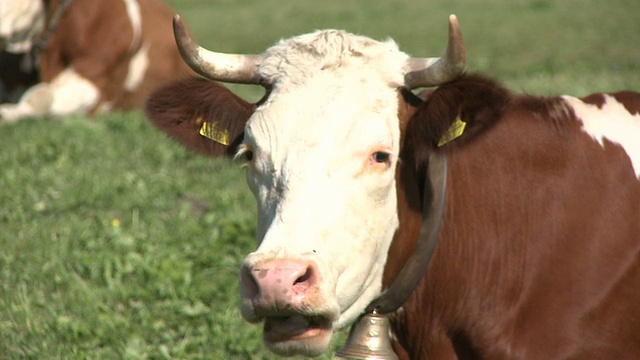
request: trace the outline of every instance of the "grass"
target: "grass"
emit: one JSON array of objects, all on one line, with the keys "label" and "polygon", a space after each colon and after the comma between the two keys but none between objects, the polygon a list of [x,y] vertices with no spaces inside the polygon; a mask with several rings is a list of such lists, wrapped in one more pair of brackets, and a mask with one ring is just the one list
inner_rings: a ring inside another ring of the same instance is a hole
[{"label": "grass", "polygon": [[[239,316],[237,283],[239,262],[254,246],[255,206],[240,169],[228,161],[203,159],[168,141],[147,123],[141,112],[111,113],[89,119],[77,116],[54,121],[29,120],[0,128],[0,343],[0,359],[273,359],[261,344],[260,328],[246,324]],[[469,69],[496,76],[515,90],[538,94],[569,93],[582,96],[594,91],[640,87],[640,50],[633,41],[640,31],[636,16],[640,11],[640,3],[632,0],[613,0],[606,4],[593,0],[534,0],[382,1],[239,1],[172,0],[173,5],[184,16],[203,46],[230,52],[259,52],[280,38],[328,27],[341,28],[380,39],[392,36],[406,52],[418,56],[440,55],[446,36],[446,17],[453,12],[459,16],[468,49]],[[234,86],[235,91],[252,100],[262,93],[256,87]]]},{"label": "grass", "polygon": [[[377,39],[394,38],[400,45],[402,50],[414,56],[439,56],[444,51],[448,14],[456,14],[460,21],[468,54],[468,69],[496,76],[515,90],[536,94],[563,93],[582,95],[595,91],[609,91],[624,88],[638,88],[640,83],[638,64],[640,60],[640,48],[634,45],[633,39],[640,33],[640,25],[636,14],[640,12],[640,3],[632,0],[616,0],[606,3],[596,0],[493,0],[419,1],[411,0],[383,1],[353,0],[347,1],[329,0],[319,4],[309,1],[275,0],[221,1],[214,3],[202,0],[174,1],[175,7],[191,27],[197,40],[205,47],[225,52],[258,53],[280,39],[322,28],[340,28]],[[249,97],[260,97],[252,90],[238,90]]]},{"label": "grass", "polygon": [[[242,323],[235,309],[237,273],[242,255],[253,243],[253,201],[244,190],[235,185],[243,174],[227,161],[211,162],[195,157],[176,146],[158,147],[165,139],[146,123],[139,112],[106,115],[95,121],[79,118],[66,119],[60,123],[24,122],[18,126],[2,128],[2,142],[20,137],[23,130],[35,141],[4,150],[0,165],[3,170],[0,221],[0,284],[0,353],[17,357],[38,358],[45,354],[54,358],[120,358],[124,355],[133,358],[183,358],[221,354],[249,358],[260,346],[258,332],[239,332]],[[247,348],[223,340],[235,326],[237,335],[233,339],[248,344]]]}]

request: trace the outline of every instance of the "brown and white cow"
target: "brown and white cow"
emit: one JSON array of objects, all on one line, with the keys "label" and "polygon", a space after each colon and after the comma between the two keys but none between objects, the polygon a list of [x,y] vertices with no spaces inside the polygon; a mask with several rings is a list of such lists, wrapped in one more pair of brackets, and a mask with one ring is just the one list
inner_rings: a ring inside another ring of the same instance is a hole
[{"label": "brown and white cow", "polygon": [[39,66],[41,82],[28,90],[17,104],[0,104],[0,123],[15,121],[21,118],[46,115],[61,116],[72,114],[90,114],[107,109],[130,109],[143,106],[150,93],[162,84],[194,74],[180,58],[171,30],[171,20],[175,12],[159,0],[0,0],[0,41],[12,53],[34,51],[39,55]]},{"label": "brown and white cow", "polygon": [[[405,359],[640,359],[640,93],[625,91],[612,94],[595,94],[584,98],[517,95],[484,76],[462,74],[464,53],[456,20],[452,16],[448,51],[440,61],[409,58],[391,41],[381,42],[335,30],[315,32],[279,42],[261,55],[241,56],[208,52],[182,37],[178,21],[177,37],[189,64],[211,79],[263,84],[268,92],[257,104],[247,103],[217,83],[198,80],[176,83],[154,93],[147,106],[148,117],[161,129],[194,150],[210,156],[232,155],[246,167],[248,185],[256,197],[258,210],[257,249],[244,259],[240,278],[242,316],[251,323],[264,322],[264,341],[268,348],[281,355],[318,355],[325,350],[333,332],[354,322],[394,279],[413,251],[420,230],[423,186],[432,153],[448,158],[446,197],[437,247],[427,271],[410,298],[391,316],[396,350]],[[410,88],[440,85],[421,99]]]}]

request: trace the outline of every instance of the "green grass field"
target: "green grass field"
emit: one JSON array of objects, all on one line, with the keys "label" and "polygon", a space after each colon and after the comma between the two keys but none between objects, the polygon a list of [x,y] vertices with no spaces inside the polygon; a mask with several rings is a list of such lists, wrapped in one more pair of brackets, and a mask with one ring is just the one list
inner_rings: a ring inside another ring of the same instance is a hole
[{"label": "green grass field", "polygon": [[[203,159],[168,141],[147,123],[141,112],[107,114],[94,118],[72,117],[54,120],[33,119],[0,128],[0,359],[275,359],[261,345],[261,328],[244,323],[239,314],[237,282],[240,260],[254,248],[255,204],[244,182],[244,172],[230,161]],[[379,39],[393,37],[407,53],[417,56],[439,56],[445,47],[448,14],[458,14],[468,50],[468,69],[497,77],[514,90],[537,94],[565,94],[583,95],[600,90],[640,89],[639,1],[629,0],[596,1],[592,0],[517,0],[343,1],[171,0],[171,4],[182,14],[201,44],[220,51],[257,53],[282,38],[321,28],[340,28]],[[238,93],[252,100],[262,95],[259,87],[233,86]]]}]

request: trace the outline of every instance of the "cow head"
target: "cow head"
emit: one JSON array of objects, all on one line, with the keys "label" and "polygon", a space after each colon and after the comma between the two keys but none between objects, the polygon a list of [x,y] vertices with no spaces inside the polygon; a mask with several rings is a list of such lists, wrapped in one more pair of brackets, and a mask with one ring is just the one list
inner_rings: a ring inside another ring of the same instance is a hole
[{"label": "cow head", "polygon": [[197,151],[210,155],[229,154],[229,148],[233,148],[233,155],[246,169],[248,184],[256,199],[258,208],[257,249],[243,260],[240,278],[242,316],[251,323],[264,322],[264,341],[271,350],[282,355],[301,354],[315,356],[326,350],[333,330],[342,328],[353,322],[382,291],[387,255],[399,224],[396,168],[400,160],[403,95],[410,88],[436,85],[456,77],[464,69],[464,50],[457,21],[453,15],[450,19],[450,41],[444,58],[413,59],[399,50],[393,41],[380,42],[341,31],[320,31],[281,41],[261,55],[234,55],[214,53],[197,46],[184,34],[178,17],[175,22],[176,37],[184,59],[198,72],[208,78],[220,81],[261,84],[267,88],[267,94],[257,105],[247,103],[216,83],[195,80],[166,87],[151,97],[147,107],[147,115],[161,129]]},{"label": "cow head", "polygon": [[31,48],[34,41],[44,28],[45,18],[45,10],[43,0],[0,0],[0,43],[5,50],[14,53],[21,53],[28,52]]}]

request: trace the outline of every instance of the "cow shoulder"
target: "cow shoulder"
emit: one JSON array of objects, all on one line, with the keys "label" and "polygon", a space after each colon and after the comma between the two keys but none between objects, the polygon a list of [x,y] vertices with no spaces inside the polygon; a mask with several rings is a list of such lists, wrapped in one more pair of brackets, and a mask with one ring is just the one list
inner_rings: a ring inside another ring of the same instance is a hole
[{"label": "cow shoulder", "polygon": [[172,83],[157,90],[148,99],[145,110],[147,117],[158,128],[191,150],[207,156],[233,156],[238,144],[242,141],[245,123],[254,111],[255,106],[242,99],[220,84],[202,79],[195,78]]},{"label": "cow shoulder", "polygon": [[407,138],[405,144],[411,148],[417,165],[423,164],[432,150],[438,148],[451,149],[468,144],[493,125],[500,119],[512,98],[511,92],[493,80],[478,75],[466,74],[453,81],[444,84],[432,91],[421,94],[424,101],[411,118],[407,127]]}]

